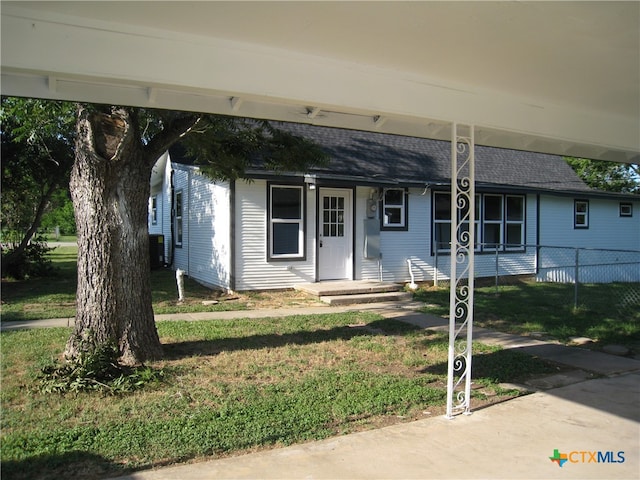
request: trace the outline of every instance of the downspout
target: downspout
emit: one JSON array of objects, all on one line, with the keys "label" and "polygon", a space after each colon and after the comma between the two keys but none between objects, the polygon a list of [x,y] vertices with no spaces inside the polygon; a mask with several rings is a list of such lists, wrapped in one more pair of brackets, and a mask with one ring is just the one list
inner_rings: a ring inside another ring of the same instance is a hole
[{"label": "downspout", "polygon": [[230,187],[229,189],[230,197],[230,266],[229,283],[228,290],[231,292],[235,291],[236,287],[236,180],[230,180]]},{"label": "downspout", "polygon": [[[191,276],[190,265],[190,225],[190,218],[191,190],[192,172],[189,167],[187,174],[187,202],[183,202],[182,213],[184,222],[185,212],[187,219],[186,225],[187,229],[186,241],[187,239],[187,276]],[[183,240],[183,248],[184,246],[184,238]]]},{"label": "downspout", "polygon": [[411,280],[410,284],[407,286],[413,291],[417,290],[418,286],[415,282],[414,275],[412,271],[412,266],[411,259],[407,258],[407,260],[408,268]]},{"label": "downspout", "polygon": [[168,266],[173,268],[174,264],[174,253],[175,231],[175,215],[174,202],[175,192],[174,177],[175,171],[172,167],[170,175],[170,193],[169,200],[170,222],[170,230],[171,240],[168,244]]}]

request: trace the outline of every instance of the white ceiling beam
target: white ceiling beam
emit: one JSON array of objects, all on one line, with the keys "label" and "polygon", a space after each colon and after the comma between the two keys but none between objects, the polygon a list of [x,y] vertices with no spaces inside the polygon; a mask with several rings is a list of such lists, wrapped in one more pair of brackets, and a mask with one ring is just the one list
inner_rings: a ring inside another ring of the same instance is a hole
[{"label": "white ceiling beam", "polygon": [[[72,17],[49,18],[35,10],[18,13],[19,7],[2,5],[2,94],[21,95],[88,101],[236,114],[229,106],[229,98],[243,98],[242,116],[277,115],[278,119],[299,116],[298,120],[368,130],[377,129],[371,120],[375,116],[387,119],[376,127],[383,132],[395,129],[405,134],[416,131],[427,137],[431,134],[427,123],[444,124],[456,122],[476,125],[477,131],[491,132],[491,142],[510,148],[522,148],[524,138],[536,138],[535,147],[561,154],[565,144],[574,144],[587,156],[608,155],[637,160],[640,156],[640,116],[632,118],[599,111],[583,110],[571,105],[547,103],[501,92],[485,91],[471,85],[455,85],[409,72],[403,72],[231,41],[177,34],[129,25],[82,20]],[[322,109],[323,115],[306,116],[308,104]],[[154,61],[148,52],[163,52],[161,62]],[[47,86],[49,76],[56,79],[54,90]],[[192,58],[206,58],[207,62],[194,62]],[[150,97],[148,88],[155,88]]]}]

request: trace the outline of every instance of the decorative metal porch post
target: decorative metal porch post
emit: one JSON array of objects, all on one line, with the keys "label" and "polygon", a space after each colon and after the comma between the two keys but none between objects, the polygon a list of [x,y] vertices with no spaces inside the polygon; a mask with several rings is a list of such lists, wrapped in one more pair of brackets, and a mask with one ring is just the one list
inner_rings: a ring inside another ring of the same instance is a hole
[{"label": "decorative metal porch post", "polygon": [[473,125],[461,126],[454,123],[452,127],[451,157],[452,165],[451,196],[451,252],[450,295],[447,402],[446,417],[451,419],[458,413],[470,414],[473,312],[475,223],[475,170],[474,129]]}]

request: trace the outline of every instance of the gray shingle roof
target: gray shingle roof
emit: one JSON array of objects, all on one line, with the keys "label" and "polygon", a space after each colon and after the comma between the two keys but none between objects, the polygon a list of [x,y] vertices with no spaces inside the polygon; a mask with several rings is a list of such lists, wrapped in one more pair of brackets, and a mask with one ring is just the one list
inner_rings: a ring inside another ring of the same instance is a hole
[{"label": "gray shingle roof", "polygon": [[[450,183],[450,168],[451,149],[450,142],[403,136],[300,124],[274,122],[274,126],[314,141],[325,149],[331,158],[327,166],[313,171],[317,176],[334,175],[387,179],[407,184],[426,183]],[[490,186],[510,186],[534,190],[573,192],[593,192],[560,156],[480,146],[475,146],[476,168],[476,182]]]},{"label": "gray shingle roof", "polygon": [[[323,147],[330,157],[328,165],[314,169],[310,172],[320,179],[352,178],[355,183],[367,181],[412,186],[449,184],[451,176],[451,142],[395,135],[292,123],[272,122],[278,128],[309,139]],[[589,188],[560,156],[480,146],[475,146],[476,182],[481,188],[502,187],[539,191],[596,193],[594,189]],[[179,144],[170,149],[172,161],[184,164],[193,164],[192,160],[185,156],[185,151]],[[257,160],[252,167],[252,174],[267,173]]]}]

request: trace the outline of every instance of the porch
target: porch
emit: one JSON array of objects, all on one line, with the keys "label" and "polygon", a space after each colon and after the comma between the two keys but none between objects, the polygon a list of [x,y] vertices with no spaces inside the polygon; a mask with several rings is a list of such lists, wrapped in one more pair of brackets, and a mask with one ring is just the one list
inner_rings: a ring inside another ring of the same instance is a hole
[{"label": "porch", "polygon": [[300,291],[316,296],[321,301],[330,305],[343,305],[363,303],[376,303],[394,301],[411,300],[412,296],[411,292],[405,292],[402,284],[387,282],[383,282],[372,280],[334,280],[311,283],[306,283],[295,285],[294,289]]}]

